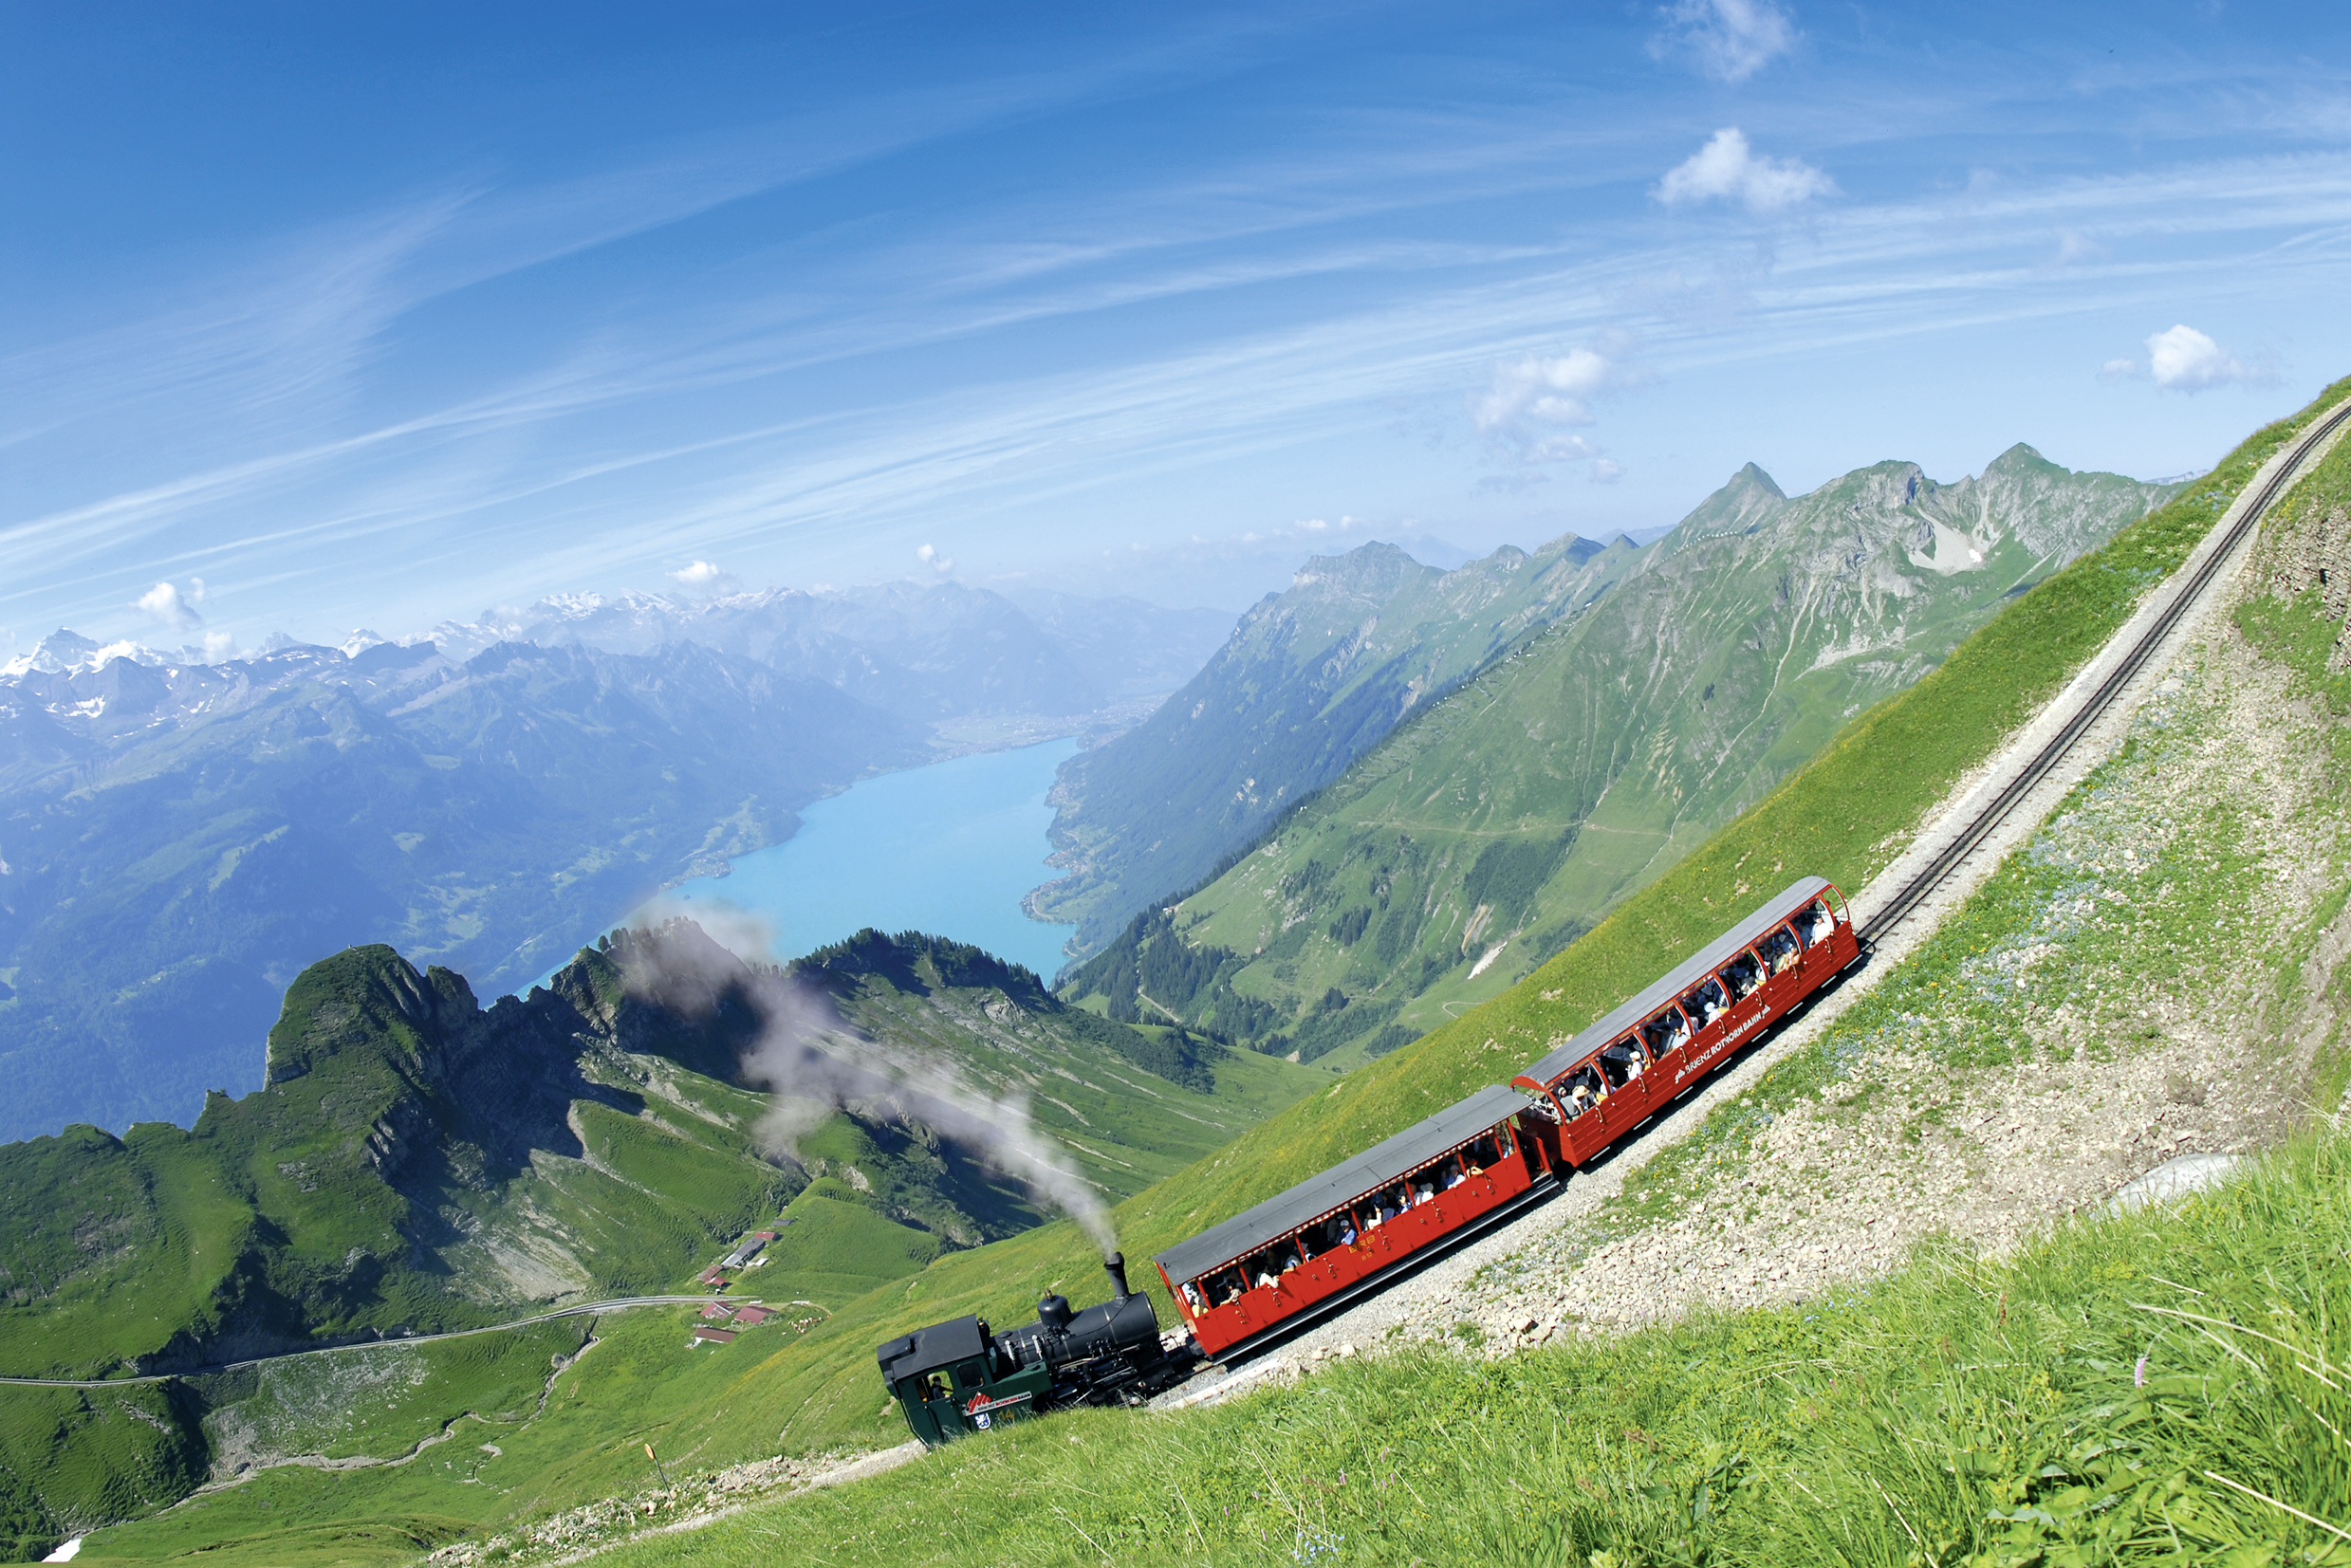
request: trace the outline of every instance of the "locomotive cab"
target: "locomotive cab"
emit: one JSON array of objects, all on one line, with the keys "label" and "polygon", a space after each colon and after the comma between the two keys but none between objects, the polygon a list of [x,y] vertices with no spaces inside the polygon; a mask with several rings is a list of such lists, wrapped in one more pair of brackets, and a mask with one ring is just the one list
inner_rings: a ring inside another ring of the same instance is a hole
[{"label": "locomotive cab", "polygon": [[901,1407],[915,1434],[930,1447],[1031,1412],[1051,1385],[1050,1370],[1044,1365],[1009,1361],[983,1319],[969,1316],[924,1328],[881,1346],[877,1356],[884,1382]]}]

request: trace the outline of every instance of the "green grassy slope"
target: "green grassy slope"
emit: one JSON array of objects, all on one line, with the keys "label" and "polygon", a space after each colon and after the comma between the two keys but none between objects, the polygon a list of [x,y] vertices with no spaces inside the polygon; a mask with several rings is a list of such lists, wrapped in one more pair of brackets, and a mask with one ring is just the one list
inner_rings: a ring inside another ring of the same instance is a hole
[{"label": "green grassy slope", "polygon": [[1114,1018],[1179,1016],[1274,1052],[1347,1066],[1417,1036],[1509,987],[1818,752],[1853,714],[1916,681],[2019,592],[2162,501],[2175,489],[2100,473],[2070,473],[2020,446],[1960,484],[1934,486],[1912,465],[1889,463],[1856,471],[1792,501],[1751,465],[1642,557],[1590,611],[1555,626],[1412,721],[1269,834],[1267,842],[1167,913],[1152,911],[1070,978],[1070,995],[1101,994]]},{"label": "green grassy slope", "polygon": [[1185,1560],[1650,1564],[2351,1564],[2338,1534],[2286,1511],[2340,1521],[2351,1489],[2351,1394],[2335,1373],[2351,1356],[2350,1145],[2336,1137],[2289,1149],[2243,1182],[2183,1208],[2066,1229],[2003,1265],[1944,1252],[1844,1300],[1720,1317],[1486,1363],[1428,1351],[1349,1364],[1234,1406],[1158,1420],[1091,1411],[956,1446],[876,1482],[754,1511],[701,1531],[623,1547],[602,1559],[622,1568],[677,1563]]}]

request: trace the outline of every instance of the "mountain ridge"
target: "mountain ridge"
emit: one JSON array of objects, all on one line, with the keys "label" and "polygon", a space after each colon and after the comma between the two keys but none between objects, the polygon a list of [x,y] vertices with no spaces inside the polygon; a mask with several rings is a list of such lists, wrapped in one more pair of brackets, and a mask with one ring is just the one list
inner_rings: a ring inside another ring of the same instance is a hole
[{"label": "mountain ridge", "polygon": [[2011,596],[2172,493],[2115,475],[2070,473],[2019,443],[1975,476],[1939,486],[1907,461],[1871,464],[1792,499],[1751,462],[1694,508],[1687,524],[1639,552],[1583,613],[1552,625],[1417,714],[1183,899],[1138,915],[1109,950],[1067,973],[1065,994],[1100,998],[1112,1017],[1166,1016],[1266,1048],[1343,1065],[1394,1047],[1529,971],[1810,756],[1854,713],[1914,682]]}]

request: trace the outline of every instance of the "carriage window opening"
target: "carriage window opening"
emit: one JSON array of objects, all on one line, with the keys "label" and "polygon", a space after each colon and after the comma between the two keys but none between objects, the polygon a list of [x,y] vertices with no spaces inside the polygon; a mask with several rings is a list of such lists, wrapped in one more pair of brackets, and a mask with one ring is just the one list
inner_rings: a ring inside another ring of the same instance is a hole
[{"label": "carriage window opening", "polygon": [[1683,1007],[1701,1028],[1711,1024],[1729,1008],[1729,997],[1719,978],[1711,977],[1684,998]]},{"label": "carriage window opening", "polygon": [[1835,921],[1824,900],[1818,900],[1798,917],[1796,927],[1801,943],[1807,950],[1829,936],[1833,932]]},{"label": "carriage window opening", "polygon": [[1450,1190],[1468,1180],[1461,1158],[1455,1156],[1449,1158],[1440,1165],[1441,1177],[1440,1190]]},{"label": "carriage window opening", "polygon": [[1772,931],[1764,940],[1761,949],[1769,971],[1775,975],[1784,971],[1793,960],[1799,950],[1796,941],[1786,925]]},{"label": "carriage window opening", "polygon": [[985,1386],[985,1369],[979,1360],[972,1360],[957,1365],[954,1370],[955,1382],[965,1391],[975,1391]]},{"label": "carriage window opening", "polygon": [[1511,1129],[1506,1125],[1497,1134],[1499,1157],[1508,1158],[1513,1152],[1513,1140]]},{"label": "carriage window opening", "polygon": [[1687,1041],[1691,1032],[1689,1022],[1677,1007],[1669,1006],[1647,1022],[1639,1032],[1652,1059],[1659,1059]]},{"label": "carriage window opening", "polygon": [[1559,1099],[1567,1116],[1572,1119],[1579,1116],[1604,1098],[1606,1091],[1605,1081],[1595,1059],[1589,1060],[1569,1073],[1557,1087]]},{"label": "carriage window opening", "polygon": [[1754,990],[1762,978],[1763,970],[1761,962],[1752,950],[1741,953],[1720,972],[1733,1000],[1743,999]]},{"label": "carriage window opening", "polygon": [[934,1372],[925,1375],[920,1382],[920,1395],[925,1401],[941,1400],[951,1397],[951,1392],[945,1372]]}]

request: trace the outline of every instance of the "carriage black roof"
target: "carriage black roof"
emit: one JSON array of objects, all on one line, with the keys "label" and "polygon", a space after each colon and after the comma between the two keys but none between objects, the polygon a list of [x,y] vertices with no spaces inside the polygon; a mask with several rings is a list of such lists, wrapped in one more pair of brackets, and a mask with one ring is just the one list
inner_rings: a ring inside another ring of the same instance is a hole
[{"label": "carriage black roof", "polygon": [[903,1377],[984,1355],[985,1329],[976,1316],[967,1316],[917,1330],[913,1334],[887,1342],[878,1348],[877,1357],[884,1382],[893,1386]]},{"label": "carriage black roof", "polygon": [[1601,1047],[1609,1044],[1699,983],[1704,978],[1831,887],[1823,877],[1810,876],[1799,879],[1646,988],[1526,1069],[1520,1077],[1545,1085]]},{"label": "carriage black roof", "polygon": [[1528,1107],[1528,1097],[1513,1089],[1491,1086],[1212,1228],[1155,1256],[1170,1279],[1180,1283],[1244,1255],[1351,1201],[1394,1183],[1411,1170],[1468,1141]]}]

